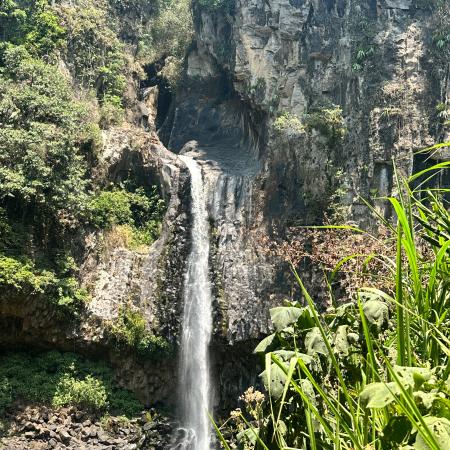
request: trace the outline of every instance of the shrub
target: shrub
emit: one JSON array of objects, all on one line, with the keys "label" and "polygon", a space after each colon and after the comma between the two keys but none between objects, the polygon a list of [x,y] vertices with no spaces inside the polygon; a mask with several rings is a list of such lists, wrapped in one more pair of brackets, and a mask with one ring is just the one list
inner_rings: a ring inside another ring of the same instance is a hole
[{"label": "shrub", "polygon": [[29,259],[21,260],[10,257],[4,256],[0,254],[0,286],[12,288],[19,292],[27,294],[46,294],[49,301],[53,303],[63,311],[75,314],[82,308],[89,298],[87,292],[83,289],[79,287],[79,283],[73,276],[68,273],[61,273],[58,275],[52,271],[41,269],[37,269],[34,262]]},{"label": "shrub", "polygon": [[142,410],[142,405],[131,392],[118,386],[114,379],[111,369],[103,363],[90,361],[72,353],[62,353],[55,351],[40,353],[29,353],[21,352],[0,354],[0,414],[16,400],[30,404],[43,404],[56,406],[75,406],[88,409],[96,412],[107,412],[124,415],[130,417]]},{"label": "shrub", "polygon": [[65,5],[59,6],[56,10],[67,33],[66,58],[75,77],[84,87],[94,87],[100,102],[106,96],[113,96],[122,97],[125,86],[125,60],[122,43],[118,39],[111,17],[108,16],[106,8],[100,8],[92,1],[75,7]]},{"label": "shrub", "polygon": [[103,228],[111,227],[113,225],[128,224],[133,221],[133,217],[131,209],[131,201],[130,196],[125,190],[116,190],[112,191],[105,191],[101,192],[91,200],[89,207],[91,216],[90,221],[97,226]]},{"label": "shrub", "polygon": [[342,114],[343,112],[340,106],[333,105],[332,107],[325,107],[314,110],[305,116],[305,122],[308,127],[316,129],[325,136],[327,137],[330,145],[334,145],[343,139],[347,133],[345,122]]},{"label": "shrub", "polygon": [[140,37],[138,57],[143,64],[150,64],[160,60],[165,60],[166,64],[161,73],[161,75],[167,79],[171,88],[175,89],[180,78],[183,67],[182,61],[185,55],[187,48],[191,44],[193,35],[193,22],[191,8],[191,0],[166,0],[160,2],[159,11],[155,18],[150,21],[145,33]]},{"label": "shrub", "polygon": [[102,191],[93,198],[89,204],[89,221],[100,228],[106,228],[110,230],[107,237],[108,242],[114,241],[119,242],[124,246],[131,249],[137,249],[142,246],[147,246],[151,244],[158,238],[160,231],[162,218],[165,207],[164,202],[159,196],[156,187],[153,187],[147,191],[141,187],[132,192],[127,191],[123,189],[118,189],[111,191]]},{"label": "shrub", "polygon": [[107,394],[106,389],[102,381],[96,379],[89,375],[83,380],[78,380],[68,374],[64,374],[57,386],[57,388],[52,401],[53,406],[58,407],[71,405],[84,409],[95,411],[104,411],[107,407]]},{"label": "shrub", "polygon": [[143,356],[155,359],[169,355],[172,351],[172,346],[165,340],[161,337],[155,336],[147,330],[147,323],[145,318],[142,313],[127,306],[120,308],[118,317],[115,321],[111,323],[110,330],[119,345],[125,345],[134,349]]},{"label": "shrub", "polygon": [[32,59],[27,51],[22,47],[10,47],[4,53],[4,68],[0,77],[0,122],[4,125],[0,130],[0,202],[13,198],[25,208],[38,205],[42,222],[49,216],[64,218],[67,223],[72,223],[77,220],[86,200],[86,188],[87,182],[85,178],[86,164],[79,152],[79,147],[89,121],[88,113],[82,104],[75,100],[69,84],[65,78],[51,66],[40,61]]},{"label": "shrub", "polygon": [[41,56],[50,57],[55,49],[60,48],[64,42],[65,32],[64,28],[60,24],[58,18],[50,7],[46,0],[34,0],[22,1],[6,0],[0,4],[0,28],[4,33],[4,39],[16,45],[24,45],[34,56]]},{"label": "shrub", "polygon": [[288,134],[303,134],[306,130],[300,119],[296,115],[286,112],[285,112],[276,119],[274,123],[274,129],[278,132],[282,132]]},{"label": "shrub", "polygon": [[100,115],[99,124],[102,129],[107,129],[113,126],[117,126],[121,125],[124,119],[124,110],[121,103],[121,99],[116,96],[106,96],[103,100],[100,109]]},{"label": "shrub", "polygon": [[19,291],[25,291],[37,293],[43,293],[46,287],[56,280],[52,273],[46,272],[40,274],[36,273],[33,262],[29,260],[25,262],[22,262],[16,259],[0,255],[0,285],[12,287]]}]

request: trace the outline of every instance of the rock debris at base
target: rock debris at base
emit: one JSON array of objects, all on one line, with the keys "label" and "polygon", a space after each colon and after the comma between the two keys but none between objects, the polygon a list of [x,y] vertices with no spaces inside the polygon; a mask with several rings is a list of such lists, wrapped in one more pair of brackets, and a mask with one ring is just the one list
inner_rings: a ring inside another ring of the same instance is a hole
[{"label": "rock debris at base", "polygon": [[143,413],[141,417],[127,421],[119,417],[109,417],[103,424],[91,415],[73,408],[65,408],[57,411],[45,407],[35,408],[27,407],[10,418],[11,424],[7,436],[0,439],[0,449],[5,450],[49,450],[53,449],[104,450],[135,450],[139,449],[152,450],[163,450],[168,448],[172,427],[168,419],[158,416],[149,421],[148,414]]}]

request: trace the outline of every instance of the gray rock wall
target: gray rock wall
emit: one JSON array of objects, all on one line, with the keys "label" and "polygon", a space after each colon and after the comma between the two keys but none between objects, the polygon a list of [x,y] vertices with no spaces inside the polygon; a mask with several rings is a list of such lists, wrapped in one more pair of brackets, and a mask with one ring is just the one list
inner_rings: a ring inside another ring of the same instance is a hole
[{"label": "gray rock wall", "polygon": [[[433,37],[449,6],[444,4],[439,10],[434,2],[405,0],[237,0],[218,10],[195,7],[196,42],[187,59],[186,82],[177,100],[169,145],[171,150],[192,151],[203,164],[210,192],[210,215],[214,231],[213,275],[216,281],[217,320],[216,338],[231,343],[259,337],[270,329],[266,311],[289,294],[290,287],[285,278],[286,266],[266,254],[262,244],[267,237],[282,232],[287,223],[309,224],[320,223],[337,191],[345,217],[367,226],[371,220],[361,198],[390,194],[394,188],[393,175],[395,164],[400,174],[408,175],[414,168],[413,153],[445,137],[446,130],[436,112],[436,105],[449,99],[449,50],[439,51]],[[277,128],[277,118],[287,113],[304,128],[299,131],[292,127]],[[339,127],[334,128],[322,118],[325,110],[338,110]],[[384,213],[389,214],[381,203],[374,202]]]}]

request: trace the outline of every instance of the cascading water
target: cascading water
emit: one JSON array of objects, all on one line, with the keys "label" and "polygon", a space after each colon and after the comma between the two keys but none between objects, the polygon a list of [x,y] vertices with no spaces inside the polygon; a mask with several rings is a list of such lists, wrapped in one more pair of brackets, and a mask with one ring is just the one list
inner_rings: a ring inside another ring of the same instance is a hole
[{"label": "cascading water", "polygon": [[182,411],[183,441],[177,448],[188,450],[210,450],[211,428],[208,413],[211,409],[211,392],[209,359],[208,354],[212,328],[211,286],[209,276],[209,225],[207,209],[207,203],[201,169],[198,163],[193,159],[187,156],[180,156],[188,168],[191,176],[192,218],[192,228],[191,232],[192,246],[187,263],[187,270],[184,283],[184,306],[180,369],[180,398]]}]

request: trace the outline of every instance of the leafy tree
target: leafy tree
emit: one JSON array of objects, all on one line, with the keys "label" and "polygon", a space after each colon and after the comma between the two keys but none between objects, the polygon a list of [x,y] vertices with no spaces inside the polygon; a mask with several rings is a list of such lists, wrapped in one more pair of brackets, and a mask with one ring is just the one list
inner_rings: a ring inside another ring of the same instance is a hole
[{"label": "leafy tree", "polygon": [[89,118],[88,113],[84,106],[75,100],[69,84],[62,75],[51,66],[41,61],[32,58],[24,47],[8,47],[3,56],[4,66],[0,75],[0,200],[8,207],[39,208],[39,215],[41,219],[49,214],[69,223],[75,220],[82,210],[86,195],[85,190],[86,182],[84,178],[86,167],[82,156],[79,151],[80,139],[89,140],[85,133]]},{"label": "leafy tree", "polygon": [[35,56],[44,56],[49,57],[56,48],[60,47],[64,42],[65,32],[64,28],[60,25],[58,17],[50,7],[47,0],[35,0],[23,1],[5,0],[0,6],[0,29],[4,30],[0,38],[5,41],[18,45],[23,45]]},{"label": "leafy tree", "polygon": [[75,77],[83,86],[95,88],[98,97],[102,102],[105,96],[118,98],[120,103],[125,85],[125,57],[122,44],[119,40],[111,20],[104,8],[96,7],[94,3],[87,3],[87,6],[59,6],[57,12],[66,31],[66,44],[65,57]]}]

